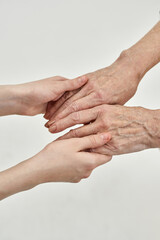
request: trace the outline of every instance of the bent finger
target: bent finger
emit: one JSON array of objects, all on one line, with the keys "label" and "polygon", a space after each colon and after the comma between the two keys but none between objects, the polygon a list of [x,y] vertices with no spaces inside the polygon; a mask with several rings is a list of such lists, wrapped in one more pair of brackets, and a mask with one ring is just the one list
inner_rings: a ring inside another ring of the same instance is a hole
[{"label": "bent finger", "polygon": [[48,123],[49,131],[53,133],[54,132],[58,132],[62,131],[67,128],[73,126],[77,124],[84,124],[92,121],[96,119],[97,115],[97,112],[92,109],[88,109],[90,110],[85,110],[77,112],[75,112],[62,119]]},{"label": "bent finger", "polygon": [[[59,109],[61,108],[66,101],[79,91],[79,89],[75,89],[77,90],[69,91],[65,92],[62,96],[61,98],[54,102],[54,104],[50,105],[49,106],[46,111],[46,113],[44,117],[45,118],[49,120],[52,120],[54,118],[55,114],[57,114]],[[48,127],[48,123],[47,122],[46,127]]]},{"label": "bent finger", "polygon": [[52,114],[51,112],[49,119],[51,121],[56,118],[56,116],[60,114],[62,112],[70,105],[77,100],[82,98],[84,97],[86,93],[84,88],[80,88],[82,89],[73,90],[77,92],[75,93],[71,96],[65,101],[64,102],[59,108],[57,111]]},{"label": "bent finger", "polygon": [[88,80],[89,79],[85,76],[81,76],[83,77],[79,77],[74,79],[68,80],[68,79],[64,81],[59,82],[58,86],[58,90],[61,92],[71,91],[79,88],[83,86]]},{"label": "bent finger", "polygon": [[75,101],[69,105],[66,109],[63,109],[65,110],[61,112],[55,117],[55,121],[57,119],[59,119],[63,118],[72,113],[78,111],[88,109],[96,106],[100,104],[100,102],[95,100],[95,94],[93,93],[90,94],[82,98],[77,100],[78,101]]},{"label": "bent finger", "polygon": [[81,127],[70,130],[69,132],[59,138],[60,139],[65,139],[74,138],[88,136],[92,134],[97,134],[99,131],[99,125],[96,122],[82,126]]}]

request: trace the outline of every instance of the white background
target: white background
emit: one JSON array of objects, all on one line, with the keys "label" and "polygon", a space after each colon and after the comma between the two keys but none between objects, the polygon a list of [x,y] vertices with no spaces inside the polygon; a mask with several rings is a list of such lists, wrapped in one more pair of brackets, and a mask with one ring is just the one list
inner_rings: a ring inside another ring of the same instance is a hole
[{"label": "white background", "polygon": [[[144,35],[159,19],[158,13],[160,5],[158,0],[79,0],[0,0],[0,84],[12,84],[32,81],[56,75],[60,75],[71,78],[110,65],[118,56],[122,50],[128,48]],[[158,149],[154,149],[128,155],[114,157],[110,163],[95,170],[90,178],[78,184],[69,184],[57,183],[45,184],[27,192],[18,194],[0,202],[0,240],[52,240],[118,240],[145,240],[160,240],[160,153]],[[17,163],[34,155],[57,136],[51,135],[43,126],[45,122],[42,116],[31,117],[9,116],[0,118],[0,170],[3,170]],[[157,65],[143,79],[135,96],[127,105],[138,105],[149,108],[159,108],[160,76],[159,64]]]}]

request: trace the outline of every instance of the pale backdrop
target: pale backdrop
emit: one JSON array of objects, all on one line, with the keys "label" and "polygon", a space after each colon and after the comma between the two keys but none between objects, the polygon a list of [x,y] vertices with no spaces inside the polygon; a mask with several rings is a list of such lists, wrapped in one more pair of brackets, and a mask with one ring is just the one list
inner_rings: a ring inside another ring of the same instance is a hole
[{"label": "pale backdrop", "polygon": [[[0,0],[0,84],[9,84],[27,82],[55,75],[60,75],[70,78],[107,66],[115,60],[122,50],[129,47],[149,30],[159,19],[158,13],[160,5],[158,0],[123,0],[119,1],[113,0],[6,0]],[[27,192],[18,194],[0,202],[0,240],[7,240],[100,240],[160,240],[160,154],[159,150],[155,149],[133,154],[115,157],[110,163],[97,169],[90,178],[78,184],[66,184],[60,183],[46,184]],[[0,118],[0,170],[5,169],[33,155],[58,136],[49,134],[43,126],[45,122],[42,116],[30,117],[9,116]],[[159,64],[144,77],[135,97],[127,105],[139,105],[150,108],[159,108],[160,74]]]}]

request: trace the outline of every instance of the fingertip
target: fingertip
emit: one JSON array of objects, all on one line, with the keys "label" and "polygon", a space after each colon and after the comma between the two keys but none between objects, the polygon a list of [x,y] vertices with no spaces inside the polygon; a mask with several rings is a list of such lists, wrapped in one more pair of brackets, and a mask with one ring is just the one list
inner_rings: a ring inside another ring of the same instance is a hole
[{"label": "fingertip", "polygon": [[100,133],[100,136],[104,142],[109,142],[111,139],[111,134],[107,132],[108,133]]},{"label": "fingertip", "polygon": [[44,118],[47,120],[49,120],[49,115],[50,114],[46,113],[43,115],[43,119]]},{"label": "fingertip", "polygon": [[47,121],[44,126],[44,127],[48,128],[49,126]]}]

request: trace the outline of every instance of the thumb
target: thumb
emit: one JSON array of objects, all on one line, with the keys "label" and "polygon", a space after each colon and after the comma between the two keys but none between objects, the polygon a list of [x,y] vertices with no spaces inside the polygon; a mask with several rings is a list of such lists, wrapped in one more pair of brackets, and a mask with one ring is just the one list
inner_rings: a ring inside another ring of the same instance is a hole
[{"label": "thumb", "polygon": [[100,147],[104,145],[105,143],[109,142],[111,138],[111,134],[109,133],[98,133],[100,134],[92,135],[85,137],[79,139],[79,150],[83,150],[87,149]]},{"label": "thumb", "polygon": [[59,82],[60,86],[59,87],[60,92],[62,92],[71,91],[79,88],[83,86],[88,80],[89,79],[85,76],[81,76],[83,77],[80,77],[70,80],[67,79],[67,80]]}]

